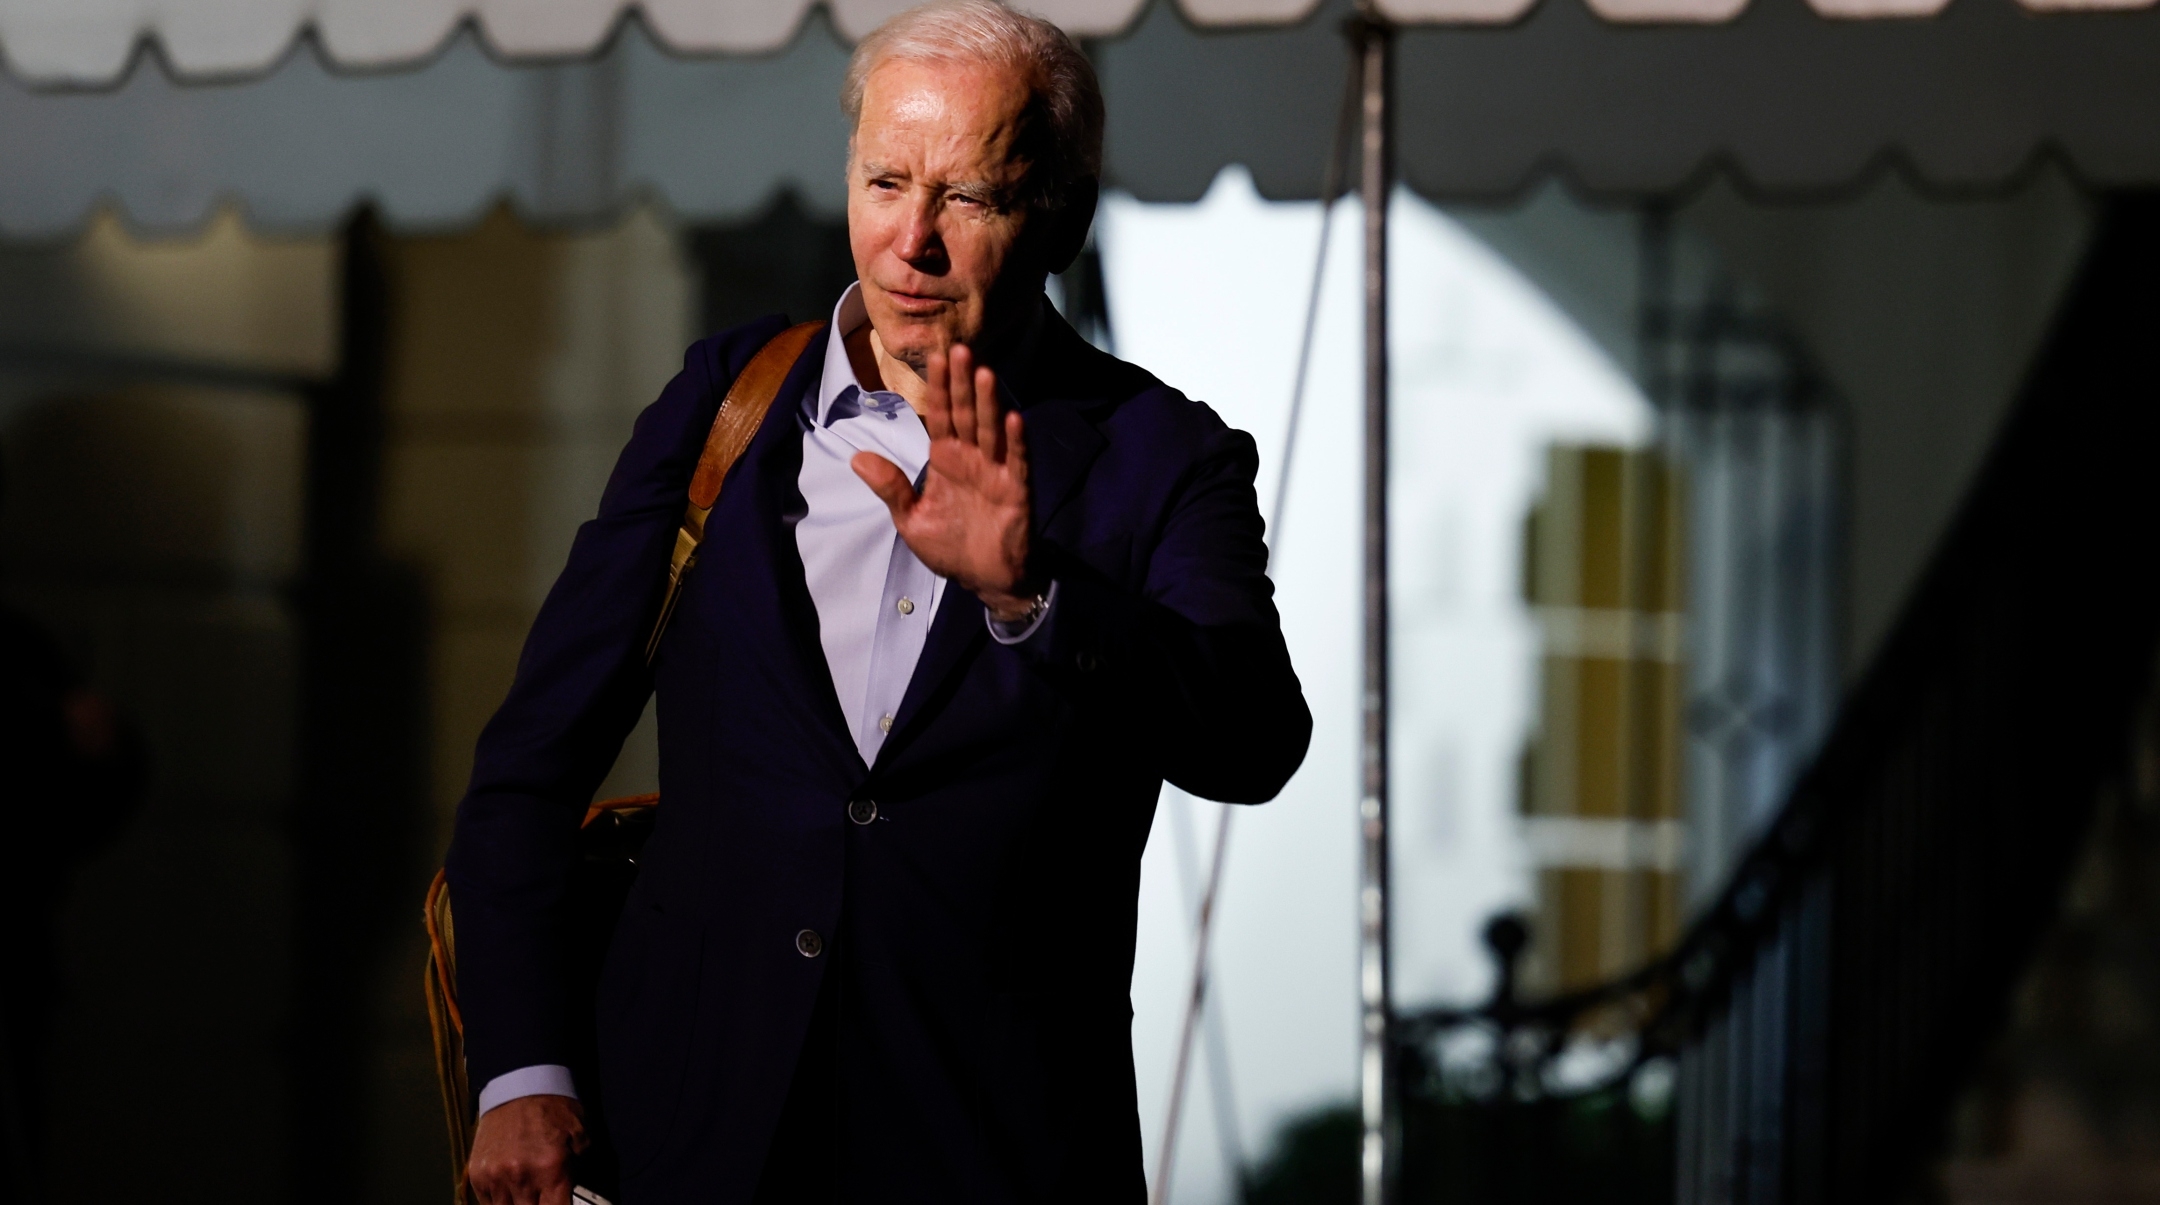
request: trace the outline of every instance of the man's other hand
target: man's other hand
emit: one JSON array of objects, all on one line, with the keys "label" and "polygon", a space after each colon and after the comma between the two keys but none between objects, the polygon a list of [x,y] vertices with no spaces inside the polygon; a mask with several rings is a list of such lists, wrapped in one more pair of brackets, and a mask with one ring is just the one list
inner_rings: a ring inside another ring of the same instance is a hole
[{"label": "man's other hand", "polygon": [[533,1095],[505,1102],[480,1116],[467,1169],[470,1197],[478,1205],[570,1205],[572,1184],[568,1159],[589,1145],[578,1101],[560,1095]]},{"label": "man's other hand", "polygon": [[976,594],[997,617],[1004,618],[1027,610],[1025,577],[1029,546],[1028,465],[1022,418],[1016,413],[1001,413],[993,370],[976,366],[969,348],[956,344],[949,353],[931,352],[924,377],[927,388],[923,419],[931,441],[929,465],[919,494],[898,467],[874,453],[857,453],[852,468],[888,506],[899,534],[925,566]]}]

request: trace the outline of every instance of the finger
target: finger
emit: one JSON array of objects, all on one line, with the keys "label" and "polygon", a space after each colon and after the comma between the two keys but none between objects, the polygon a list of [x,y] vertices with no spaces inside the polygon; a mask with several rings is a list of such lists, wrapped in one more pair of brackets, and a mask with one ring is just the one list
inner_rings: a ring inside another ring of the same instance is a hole
[{"label": "finger", "polygon": [[571,1205],[574,1180],[572,1157],[590,1145],[582,1123],[582,1108],[575,1100],[567,1101],[569,1116],[559,1144],[552,1152],[550,1159],[541,1165],[536,1205]]},{"label": "finger", "polygon": [[973,375],[973,388],[976,406],[975,425],[977,446],[992,463],[997,463],[1003,456],[1003,425],[999,420],[995,374],[989,367],[977,367]]},{"label": "finger", "polygon": [[924,422],[929,436],[933,442],[953,435],[950,411],[950,395],[948,373],[948,358],[945,352],[933,350],[928,356],[923,374],[926,386]]},{"label": "finger", "polygon": [[1005,415],[1004,429],[1008,450],[1004,463],[1016,482],[1024,486],[1028,479],[1028,465],[1023,418],[1019,412],[1015,411]]},{"label": "finger", "polygon": [[971,349],[962,344],[955,344],[951,350],[949,361],[949,383],[951,419],[954,437],[970,443],[976,441],[977,417],[974,386],[975,374]]},{"label": "finger", "polygon": [[476,1142],[474,1156],[470,1158],[466,1166],[465,1177],[468,1199],[476,1205],[503,1205],[502,1174],[491,1157],[480,1149],[480,1144]]},{"label": "finger", "polygon": [[537,1205],[571,1205],[572,1199],[571,1193],[572,1181],[567,1162],[558,1165],[555,1173],[549,1181],[543,1185],[537,1199]]},{"label": "finger", "polygon": [[909,478],[900,468],[884,457],[868,452],[859,452],[851,458],[851,468],[888,507],[896,527],[904,520],[917,501],[917,495]]},{"label": "finger", "polygon": [[517,1182],[515,1191],[510,1198],[514,1205],[565,1205],[568,1199],[569,1177],[566,1163],[560,1160],[530,1164]]}]

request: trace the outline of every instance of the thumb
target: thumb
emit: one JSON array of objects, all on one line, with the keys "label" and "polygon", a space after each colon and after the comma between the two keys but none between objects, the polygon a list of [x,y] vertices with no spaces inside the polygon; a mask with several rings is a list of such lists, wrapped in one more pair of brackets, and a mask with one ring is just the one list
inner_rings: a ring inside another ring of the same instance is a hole
[{"label": "thumb", "polygon": [[851,468],[889,508],[896,525],[911,511],[918,497],[909,479],[900,468],[882,456],[868,452],[858,452],[851,459]]}]

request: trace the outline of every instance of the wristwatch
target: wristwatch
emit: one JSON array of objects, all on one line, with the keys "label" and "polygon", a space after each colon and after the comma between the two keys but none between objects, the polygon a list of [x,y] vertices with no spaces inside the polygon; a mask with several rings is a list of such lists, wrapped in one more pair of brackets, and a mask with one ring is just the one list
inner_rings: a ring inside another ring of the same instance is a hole
[{"label": "wristwatch", "polygon": [[1026,611],[1019,615],[1009,618],[1002,618],[992,615],[997,622],[1010,628],[1023,628],[1038,621],[1049,608],[1049,592],[1045,591],[1033,596]]}]

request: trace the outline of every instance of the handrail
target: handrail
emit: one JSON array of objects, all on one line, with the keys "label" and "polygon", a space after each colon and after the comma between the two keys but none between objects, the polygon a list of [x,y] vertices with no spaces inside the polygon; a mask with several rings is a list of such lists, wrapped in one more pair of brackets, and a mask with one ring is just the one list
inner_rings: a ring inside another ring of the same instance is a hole
[{"label": "handrail", "polygon": [[[2100,789],[2123,769],[2132,717],[2151,680],[2160,613],[2160,413],[2160,195],[2110,197],[2085,264],[1990,456],[1882,650],[1774,820],[1672,951],[1630,975],[1540,1002],[1516,999],[1512,964],[1527,934],[1506,918],[1487,930],[1502,969],[1493,998],[1478,1006],[1406,1013],[1399,1021],[1401,1057],[1444,1080],[1440,1046],[1469,1028],[1488,1034],[1487,1073],[1468,1103],[1502,1110],[1607,1093],[1656,1059],[1686,1061],[1766,950],[1813,925],[1781,991],[1779,1021],[1799,1038],[1782,1049],[1778,1132],[1748,1139],[1777,1147],[1732,1155],[1733,1178],[1749,1157],[1771,1161],[1745,1198],[1801,1202],[1890,1200],[1931,1153],[1955,1093],[1998,1023],[2021,969],[2048,925]],[[1571,1079],[1557,1071],[1570,1043],[1597,1038],[1617,1053],[1600,1074]]]}]

